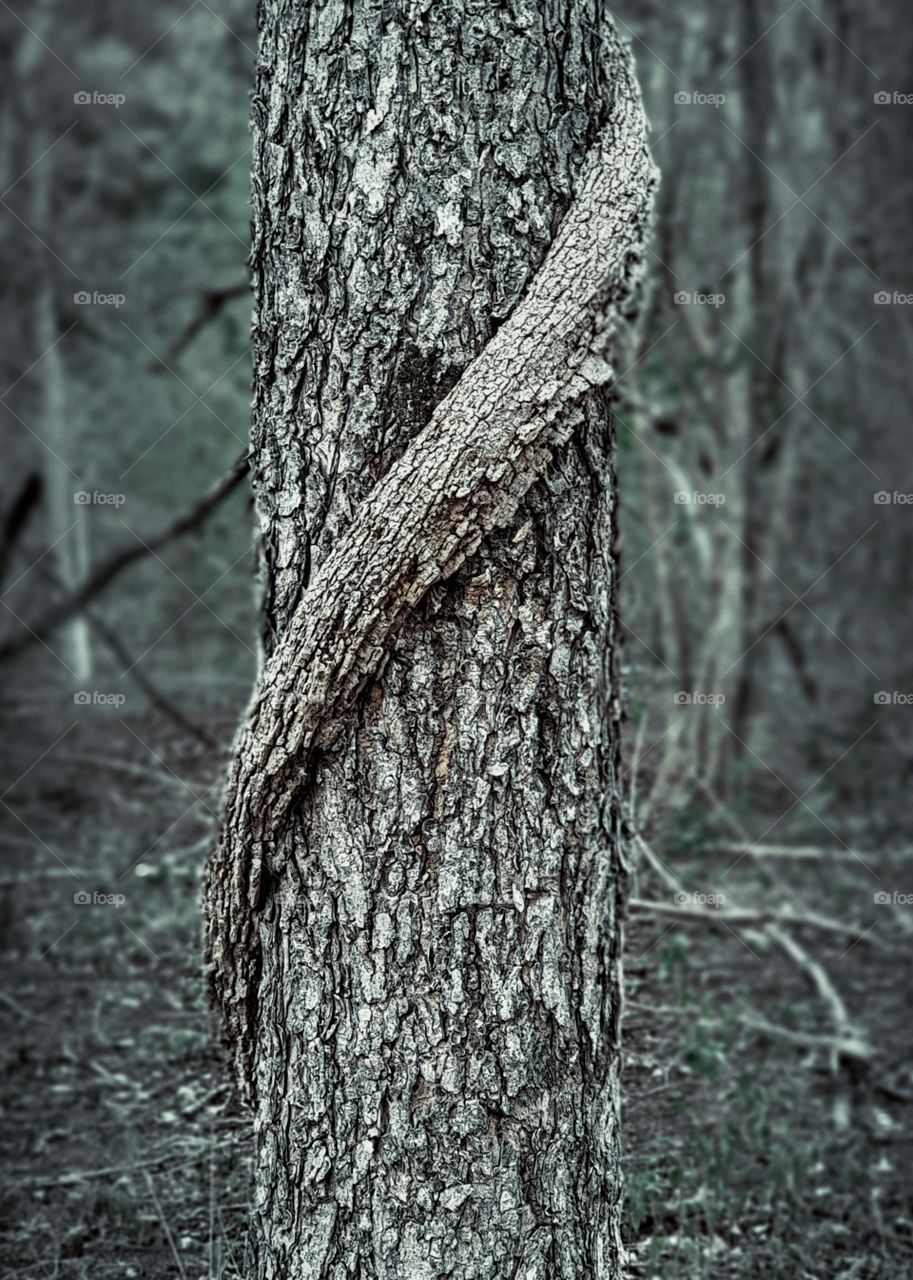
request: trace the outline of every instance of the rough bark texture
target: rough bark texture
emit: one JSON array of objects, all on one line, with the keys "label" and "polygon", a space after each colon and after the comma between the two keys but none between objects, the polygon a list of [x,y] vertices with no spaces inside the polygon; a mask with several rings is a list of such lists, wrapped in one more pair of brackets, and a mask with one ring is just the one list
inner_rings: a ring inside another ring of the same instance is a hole
[{"label": "rough bark texture", "polygon": [[621,854],[614,650],[613,478],[606,355],[615,319],[636,284],[653,175],[631,63],[600,3],[429,4],[263,0],[254,123],[255,387],[253,473],[264,544],[265,662],[228,784],[225,828],[207,886],[207,960],[243,1090],[256,1107],[258,1275],[265,1278],[615,1277],[619,1269],[617,1119]]}]

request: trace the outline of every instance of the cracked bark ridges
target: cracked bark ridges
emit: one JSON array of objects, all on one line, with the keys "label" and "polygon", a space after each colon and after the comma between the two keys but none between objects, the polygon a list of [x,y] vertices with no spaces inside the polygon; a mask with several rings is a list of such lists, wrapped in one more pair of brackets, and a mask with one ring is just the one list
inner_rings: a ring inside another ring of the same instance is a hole
[{"label": "cracked bark ridges", "polygon": [[[614,687],[613,481],[603,393],[613,329],[637,282],[654,177],[630,58],[597,4],[515,4],[509,20],[476,3],[378,8],[360,1],[292,11],[264,0],[255,117],[255,489],[266,551],[267,653],[227,784],[224,832],[206,887],[207,963],[243,1090],[258,1110],[262,1276],[611,1275],[617,1253],[616,1098],[618,829],[606,794],[617,794],[617,729],[605,713]],[[508,1242],[529,1230],[526,1270],[507,1269]],[[476,1272],[451,1258],[471,1245],[498,1257]],[[462,58],[458,92],[445,68]],[[497,1183],[498,1224],[486,1200]]]}]

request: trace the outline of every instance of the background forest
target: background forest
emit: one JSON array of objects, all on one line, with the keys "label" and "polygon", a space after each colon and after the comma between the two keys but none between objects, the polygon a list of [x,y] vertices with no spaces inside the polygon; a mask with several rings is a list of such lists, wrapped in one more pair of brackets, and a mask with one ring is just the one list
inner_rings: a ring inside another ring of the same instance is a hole
[{"label": "background forest", "polygon": [[[913,760],[913,672],[909,641],[913,571],[911,123],[913,31],[901,0],[693,0],[687,6],[620,0],[616,17],[633,44],[663,178],[647,290],[626,342],[616,394],[632,900],[627,941],[626,1144],[632,1276],[896,1278],[913,1274],[909,1170],[913,1032],[908,1016],[913,899],[907,813]],[[250,89],[256,34],[253,0],[162,0],[152,7],[112,0],[0,0],[0,275],[5,321],[0,370],[5,481],[0,498],[0,623],[2,796],[3,1044],[3,1274],[43,1277],[245,1276],[247,1122],[233,1103],[199,980],[199,881],[218,810],[220,773],[253,676],[257,641],[256,536],[243,467],[250,393],[247,278]]]}]

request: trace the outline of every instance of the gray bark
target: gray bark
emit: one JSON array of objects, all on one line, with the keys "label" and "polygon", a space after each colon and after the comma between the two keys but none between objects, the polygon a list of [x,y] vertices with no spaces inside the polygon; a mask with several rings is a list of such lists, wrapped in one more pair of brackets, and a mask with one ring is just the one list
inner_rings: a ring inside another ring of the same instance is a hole
[{"label": "gray bark", "polygon": [[618,1128],[620,904],[624,870],[620,831],[612,435],[605,392],[613,327],[637,285],[653,175],[631,62],[600,3],[521,0],[502,10],[470,0],[427,5],[261,0],[261,37],[254,110],[255,393],[252,464],[264,550],[264,663],[228,781],[223,839],[212,860],[206,897],[208,969],[243,1093],[253,1103],[258,1154],[254,1208],[260,1278],[615,1277],[620,1270]]}]

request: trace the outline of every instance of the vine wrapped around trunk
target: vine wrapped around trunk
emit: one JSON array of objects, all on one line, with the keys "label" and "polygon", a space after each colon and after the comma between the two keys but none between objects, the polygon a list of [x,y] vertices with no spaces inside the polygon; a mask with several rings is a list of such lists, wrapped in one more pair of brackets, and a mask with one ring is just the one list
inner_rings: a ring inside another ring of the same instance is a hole
[{"label": "vine wrapped around trunk", "polygon": [[207,943],[213,989],[241,1061],[249,1062],[251,1001],[244,974],[232,957],[251,953],[263,862],[277,849],[277,839],[315,747],[329,738],[357,689],[381,667],[387,642],[405,611],[416,605],[432,586],[454,573],[490,531],[509,523],[525,493],[572,430],[574,403],[612,377],[608,356],[615,324],[639,277],[653,173],[632,80],[619,95],[620,109],[593,149],[576,198],[524,300],[434,413],[428,425],[374,489],[307,591],[274,653],[262,669],[238,742],[227,786],[222,839],[210,874]]},{"label": "vine wrapped around trunk", "polygon": [[[396,1218],[397,1183],[441,1181],[444,1145],[494,1124],[489,1085],[467,1085],[460,1116],[426,1099],[450,1097],[454,1071],[475,1078],[488,1059],[519,1079],[521,1041],[547,1074],[566,1059],[593,1133],[581,1134],[540,1086],[518,1086],[525,1107],[557,1106],[553,1174],[566,1197],[572,1150],[614,1147],[620,851],[613,659],[612,474],[606,399],[613,332],[638,283],[655,174],[631,60],[599,4],[520,3],[510,21],[468,0],[425,11],[351,3],[285,7],[263,0],[255,134],[256,391],[253,472],[265,542],[265,658],[228,775],[222,836],[211,860],[205,898],[207,972],[243,1093],[258,1111],[260,1275],[349,1276],[370,1253],[377,1275],[431,1277],[450,1226],[396,1228],[397,1242],[367,1244],[358,1188],[368,1183],[380,1218]],[[466,1027],[487,1016],[454,914],[476,931],[505,892],[517,923],[498,922],[503,1010],[534,1001],[521,1030],[457,1052]],[[383,1134],[406,1123],[421,1097],[441,1128],[430,1167]],[[616,1191],[597,1222],[572,1226],[580,1256],[618,1257]],[[437,227],[424,251],[401,228],[403,185],[431,207]],[[476,1195],[466,1168],[441,1205],[404,1213],[467,1220]],[[439,1068],[424,1066],[417,1042],[435,1043],[428,1018],[452,1021]],[[464,705],[506,680],[486,723],[460,724]],[[556,1020],[578,1046],[535,1050],[540,1016]],[[494,60],[525,104],[481,91]],[[433,66],[462,58],[460,105]],[[539,1238],[524,1276],[542,1277],[548,1251]],[[509,958],[524,935],[547,955]],[[498,868],[513,841],[513,888]],[[452,883],[460,840],[466,884]],[[512,726],[522,718],[534,739],[525,747]],[[465,830],[478,799],[490,812]],[[501,164],[509,175],[500,186],[485,171]],[[399,795],[397,811],[383,814],[386,793]],[[430,148],[429,127],[448,147]]]}]

